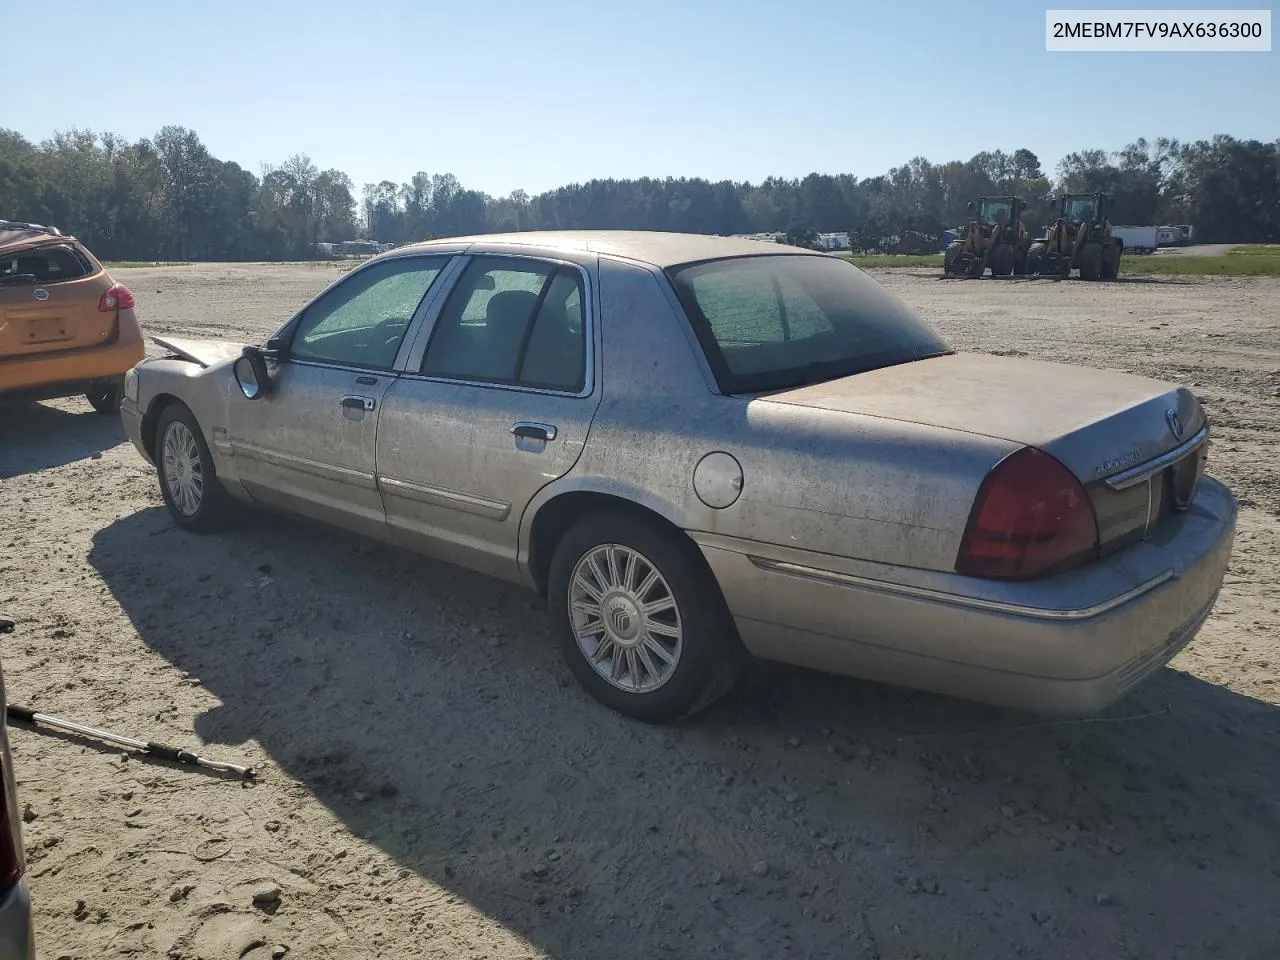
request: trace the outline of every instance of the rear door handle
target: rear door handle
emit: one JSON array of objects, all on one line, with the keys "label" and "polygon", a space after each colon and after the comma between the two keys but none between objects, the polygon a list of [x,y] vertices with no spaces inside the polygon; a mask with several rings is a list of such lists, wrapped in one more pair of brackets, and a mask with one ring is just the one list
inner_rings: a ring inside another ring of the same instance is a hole
[{"label": "rear door handle", "polygon": [[372,398],[354,395],[347,395],[342,398],[341,404],[344,408],[359,409],[369,412],[374,411],[377,402]]},{"label": "rear door handle", "polygon": [[517,437],[537,439],[545,441],[553,441],[557,435],[557,429],[554,425],[532,422],[518,422],[511,427],[512,434]]}]

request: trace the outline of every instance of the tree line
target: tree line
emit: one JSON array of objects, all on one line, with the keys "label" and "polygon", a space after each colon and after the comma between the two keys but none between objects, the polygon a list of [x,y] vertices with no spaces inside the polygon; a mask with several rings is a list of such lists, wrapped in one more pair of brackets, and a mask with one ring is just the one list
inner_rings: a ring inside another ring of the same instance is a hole
[{"label": "tree line", "polygon": [[319,168],[303,153],[255,173],[212,155],[193,130],[167,125],[153,137],[132,142],[114,135],[72,129],[35,144],[15,131],[0,129],[0,218],[45,223],[80,237],[100,257],[111,260],[280,260],[313,258],[317,243],[363,238],[396,244],[443,236],[501,231],[566,228],[631,228],[727,234],[762,232],[848,232],[856,249],[876,249],[885,237],[911,230],[933,235],[967,220],[966,203],[982,195],[1018,194],[1030,203],[1025,222],[1033,232],[1053,219],[1058,192],[1108,192],[1115,197],[1113,223],[1190,223],[1202,242],[1273,242],[1280,238],[1280,140],[1268,143],[1222,135],[1194,142],[1140,139],[1118,151],[1082,150],[1066,155],[1050,178],[1031,150],[985,151],[965,161],[934,163],[919,156],[874,178],[813,173],[800,179],[768,178],[759,183],[682,178],[598,179],[530,196],[520,189],[500,198],[467,188],[452,174],[415,173],[406,184],[386,180],[357,187],[343,171]]}]

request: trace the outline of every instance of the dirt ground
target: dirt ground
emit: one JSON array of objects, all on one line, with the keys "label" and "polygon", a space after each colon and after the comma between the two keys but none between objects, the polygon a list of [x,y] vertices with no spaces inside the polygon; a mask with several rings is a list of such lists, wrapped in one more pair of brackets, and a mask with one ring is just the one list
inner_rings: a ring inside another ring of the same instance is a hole
[{"label": "dirt ground", "polygon": [[[0,411],[0,612],[18,622],[0,646],[11,701],[127,734],[187,745],[258,768],[253,784],[136,758],[85,741],[11,727],[42,958],[490,958],[960,958],[1273,960],[1280,955],[1280,281],[1264,279],[1137,278],[1112,284],[936,280],[930,272],[879,274],[961,349],[1035,356],[1136,371],[1192,386],[1215,418],[1210,470],[1233,486],[1242,503],[1234,557],[1218,606],[1196,641],[1166,669],[1098,720],[1065,724],[872,684],[760,664],[738,694],[689,726],[662,730],[624,721],[587,700],[558,658],[539,606],[516,588],[340,534],[265,516],[232,533],[204,538],[178,531],[166,516],[153,474],[112,422],[75,400]],[[332,266],[202,266],[123,271],[150,332],[260,339],[335,275]]]}]

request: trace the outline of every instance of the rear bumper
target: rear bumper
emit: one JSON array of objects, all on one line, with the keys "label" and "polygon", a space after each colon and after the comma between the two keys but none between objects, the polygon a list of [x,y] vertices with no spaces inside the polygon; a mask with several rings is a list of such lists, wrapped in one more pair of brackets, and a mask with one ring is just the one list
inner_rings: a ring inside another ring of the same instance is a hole
[{"label": "rear bumper", "polygon": [[26,401],[33,402],[82,395],[88,393],[91,389],[106,385],[117,385],[123,382],[123,375],[111,375],[86,379],[64,380],[51,383],[43,383],[36,386],[16,388],[9,390],[0,391],[0,400],[11,401]]},{"label": "rear bumper", "polygon": [[9,960],[36,960],[29,888],[24,876],[17,886],[0,900],[0,956]]},{"label": "rear bumper", "polygon": [[0,359],[0,395],[8,398],[45,399],[82,393],[91,384],[121,380],[126,371],[145,357],[145,346],[136,321],[121,316],[119,336],[112,343],[45,354],[23,355]]},{"label": "rear bumper", "polygon": [[1081,570],[1022,584],[1006,584],[849,561],[694,533],[725,595],[747,648],[759,657],[1047,714],[1093,714],[1119,699],[1179,652],[1195,635],[1213,608],[1230,557],[1236,520],[1235,499],[1223,485],[1206,476],[1193,506],[1155,540],[1143,542]]}]

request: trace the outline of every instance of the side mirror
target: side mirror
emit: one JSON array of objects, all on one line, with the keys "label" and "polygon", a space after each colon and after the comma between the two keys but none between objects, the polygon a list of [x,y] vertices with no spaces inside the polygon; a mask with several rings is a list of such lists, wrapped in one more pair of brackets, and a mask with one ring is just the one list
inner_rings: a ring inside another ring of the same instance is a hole
[{"label": "side mirror", "polygon": [[244,348],[242,354],[235,362],[233,366],[234,375],[243,395],[250,400],[256,400],[263,397],[269,392],[271,383],[262,351],[255,347],[249,346]]},{"label": "side mirror", "polygon": [[967,203],[967,210],[971,212],[975,210],[975,206],[972,200]]}]

